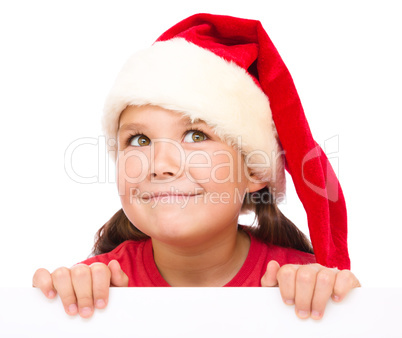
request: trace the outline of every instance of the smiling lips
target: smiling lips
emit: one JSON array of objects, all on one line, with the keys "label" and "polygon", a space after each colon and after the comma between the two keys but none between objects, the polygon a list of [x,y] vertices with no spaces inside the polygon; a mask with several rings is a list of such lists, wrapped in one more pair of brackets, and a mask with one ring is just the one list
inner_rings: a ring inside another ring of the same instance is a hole
[{"label": "smiling lips", "polygon": [[156,192],[152,193],[148,192],[142,194],[141,199],[146,200],[164,198],[164,197],[169,198],[178,198],[176,199],[184,198],[188,198],[200,195],[200,193],[185,193],[173,192],[170,191],[166,192]]}]

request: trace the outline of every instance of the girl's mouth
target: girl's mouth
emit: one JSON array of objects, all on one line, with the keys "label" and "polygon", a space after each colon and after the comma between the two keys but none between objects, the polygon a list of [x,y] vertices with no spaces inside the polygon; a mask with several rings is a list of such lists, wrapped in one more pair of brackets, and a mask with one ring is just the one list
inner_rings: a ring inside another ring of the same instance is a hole
[{"label": "girl's mouth", "polygon": [[142,193],[141,199],[145,200],[156,199],[164,198],[168,199],[171,198],[175,198],[180,199],[193,197],[201,194],[199,193],[192,193],[194,192],[185,193],[166,191],[168,192],[146,192]]}]

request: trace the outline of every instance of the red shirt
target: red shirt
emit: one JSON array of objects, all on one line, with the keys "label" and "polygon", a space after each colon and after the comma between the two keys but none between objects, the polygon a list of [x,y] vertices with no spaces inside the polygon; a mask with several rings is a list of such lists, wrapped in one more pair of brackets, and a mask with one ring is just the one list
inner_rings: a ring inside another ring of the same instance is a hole
[{"label": "red shirt", "polygon": [[[170,286],[163,278],[159,272],[154,260],[151,239],[140,241],[126,241],[121,244],[110,252],[92,257],[80,263],[89,265],[96,262],[100,262],[107,264],[112,260],[117,260],[120,264],[122,269],[127,275],[129,279],[129,287],[166,287]],[[285,264],[310,264],[316,262],[314,255],[293,249],[280,247],[274,245],[263,243],[259,241],[250,235],[251,243],[247,258],[239,271],[230,282],[225,285],[227,287],[252,287],[261,286],[260,281],[266,270],[268,262],[275,259],[281,266]]]}]

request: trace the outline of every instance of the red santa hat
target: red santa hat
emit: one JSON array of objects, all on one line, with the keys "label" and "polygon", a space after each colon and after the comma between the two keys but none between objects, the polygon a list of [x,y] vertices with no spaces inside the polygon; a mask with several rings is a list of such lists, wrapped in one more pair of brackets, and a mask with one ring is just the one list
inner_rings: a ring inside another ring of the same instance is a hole
[{"label": "red santa hat", "polygon": [[260,179],[265,180],[274,197],[285,190],[285,167],[292,177],[298,195],[307,213],[310,236],[318,263],[329,267],[350,268],[350,263],[347,246],[347,222],[345,202],[340,185],[325,154],[313,138],[294,84],[289,72],[273,44],[259,21],[209,14],[197,14],[180,22],[161,35],[151,47],[136,53],[129,59],[118,76],[105,104],[103,123],[105,133],[108,138],[116,138],[120,113],[129,105],[154,105],[185,114],[193,120],[201,119],[214,128],[216,134],[226,141],[239,147],[245,156],[251,171]]}]

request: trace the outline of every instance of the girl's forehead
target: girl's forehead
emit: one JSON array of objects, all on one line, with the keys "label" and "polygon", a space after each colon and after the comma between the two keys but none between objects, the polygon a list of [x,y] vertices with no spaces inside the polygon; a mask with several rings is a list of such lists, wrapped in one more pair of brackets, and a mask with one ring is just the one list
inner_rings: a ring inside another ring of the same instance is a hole
[{"label": "girl's forehead", "polygon": [[120,115],[119,120],[119,129],[125,124],[130,123],[147,124],[151,125],[156,122],[161,118],[166,121],[171,121],[175,123],[179,124],[185,127],[190,126],[197,124],[201,124],[213,129],[213,127],[207,124],[204,120],[198,119],[192,119],[183,112],[170,110],[155,106],[145,105],[147,106],[129,106],[124,109]]}]

